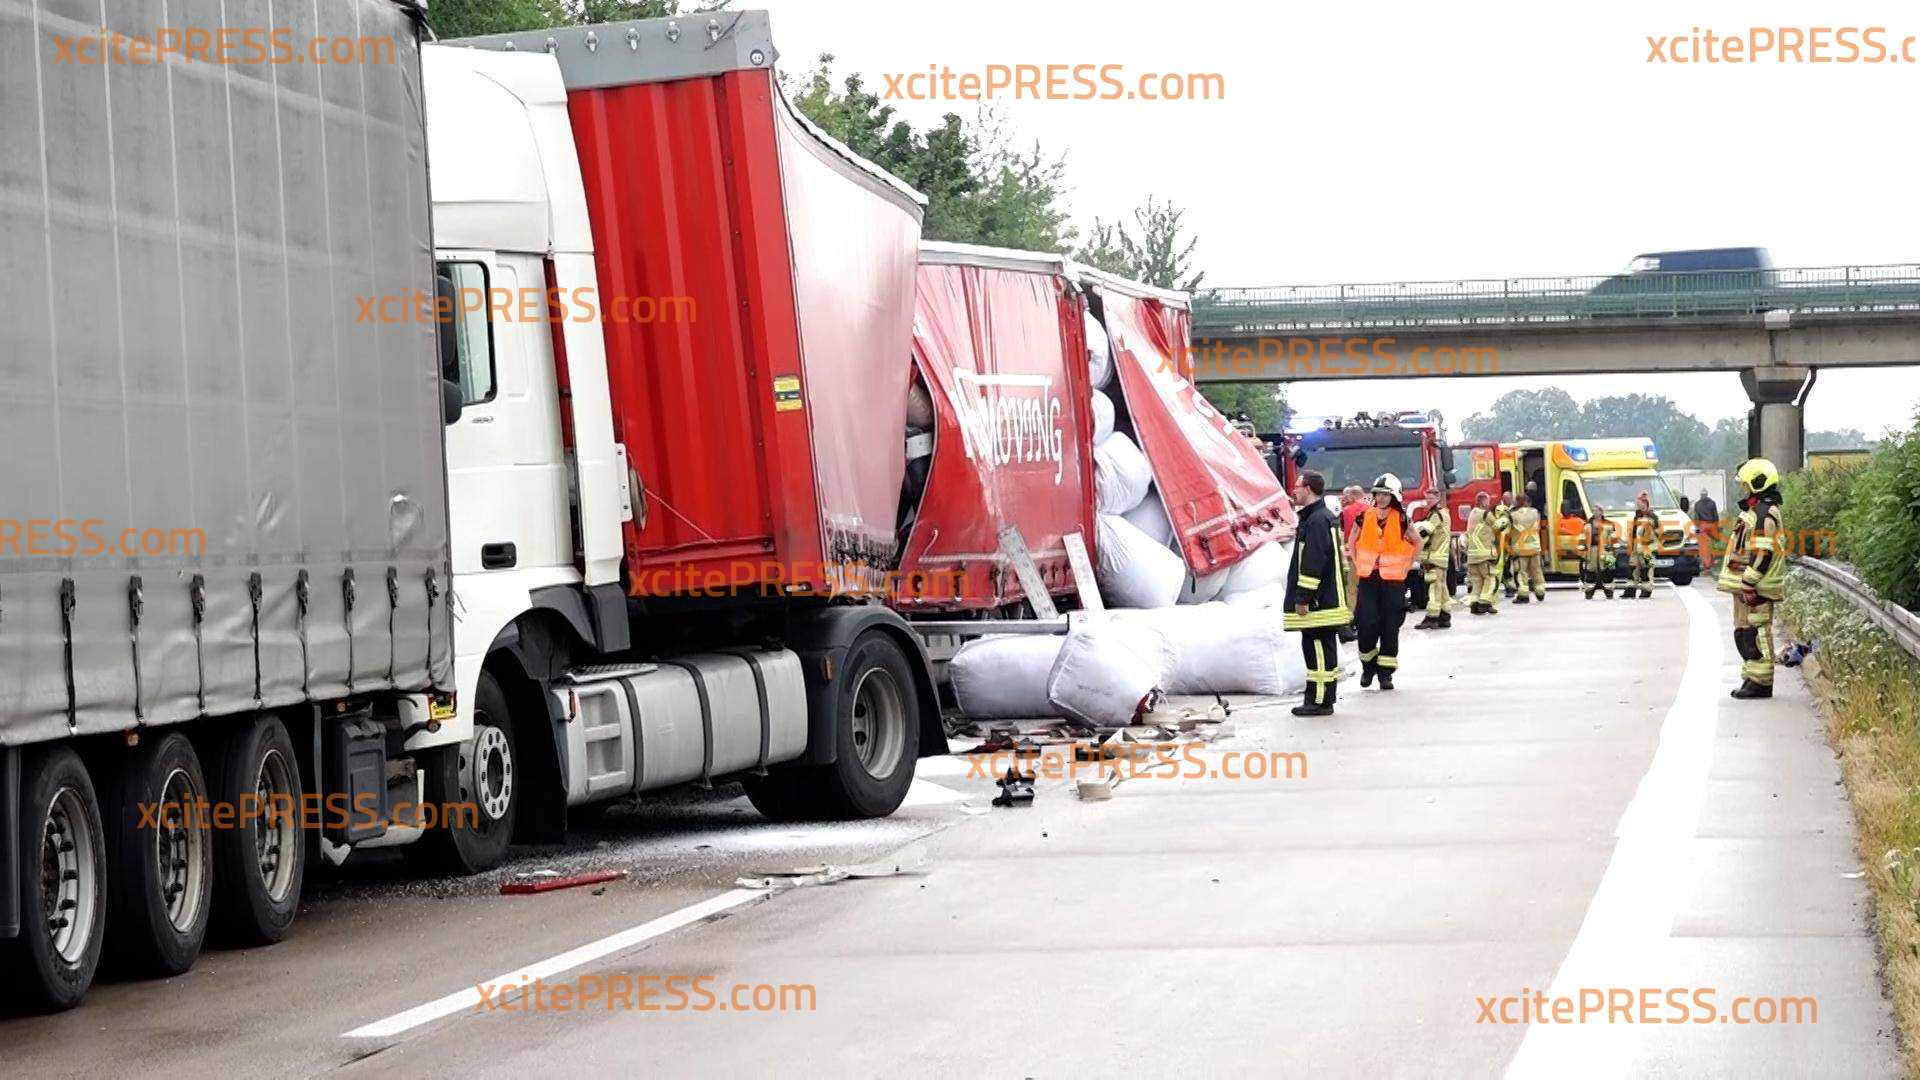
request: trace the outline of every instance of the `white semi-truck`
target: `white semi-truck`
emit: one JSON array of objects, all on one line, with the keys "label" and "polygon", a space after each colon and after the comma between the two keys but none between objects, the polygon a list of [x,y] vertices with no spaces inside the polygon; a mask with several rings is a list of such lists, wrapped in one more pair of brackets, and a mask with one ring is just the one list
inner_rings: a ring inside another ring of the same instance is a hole
[{"label": "white semi-truck", "polygon": [[[934,686],[919,640],[870,587],[889,568],[900,488],[920,197],[809,126],[779,94],[765,14],[728,13],[421,47],[420,6],[403,0],[327,0],[312,33],[393,40],[387,61],[327,66],[186,63],[13,66],[0,149],[0,461],[0,985],[41,1008],[77,1004],[106,952],[152,974],[186,971],[216,920],[240,940],[278,941],[294,921],[307,865],[321,853],[403,844],[458,872],[494,866],[512,840],[559,836],[571,811],[671,785],[743,779],[756,806],[778,818],[884,816],[902,802],[918,756],[945,751]],[[0,11],[6,56],[55,55],[55,40],[100,30],[41,4],[28,19]],[[170,11],[169,24],[273,25],[274,5],[231,0],[220,10]],[[135,35],[143,5],[112,0],[108,27]]]}]

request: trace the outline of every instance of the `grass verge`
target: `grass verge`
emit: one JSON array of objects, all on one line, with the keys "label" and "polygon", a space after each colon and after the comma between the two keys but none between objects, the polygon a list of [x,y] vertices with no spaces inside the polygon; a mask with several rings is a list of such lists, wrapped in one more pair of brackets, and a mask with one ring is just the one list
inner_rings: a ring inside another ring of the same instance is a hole
[{"label": "grass verge", "polygon": [[1839,756],[1857,822],[1859,853],[1874,898],[1875,922],[1887,991],[1900,1028],[1902,1057],[1908,1076],[1920,1078],[1920,665],[1881,630],[1840,599],[1803,574],[1790,575],[1784,611],[1787,628],[1797,641],[1817,643],[1806,663],[1807,680],[1824,705],[1829,741]]}]

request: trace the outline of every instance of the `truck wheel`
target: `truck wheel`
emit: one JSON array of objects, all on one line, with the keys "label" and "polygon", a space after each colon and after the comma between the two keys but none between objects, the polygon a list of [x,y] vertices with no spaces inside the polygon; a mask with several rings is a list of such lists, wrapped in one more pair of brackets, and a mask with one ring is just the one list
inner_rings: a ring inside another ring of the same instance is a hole
[{"label": "truck wheel", "polygon": [[[217,771],[214,838],[215,868],[214,919],[227,936],[247,944],[273,944],[285,938],[296,915],[302,889],[308,844],[302,828],[321,823],[304,821],[302,779],[290,736],[279,718],[267,716],[248,723],[229,739]],[[232,815],[232,828],[218,828],[220,811]]]},{"label": "truck wheel", "polygon": [[1685,587],[1691,584],[1695,576],[1694,574],[1675,574],[1669,579],[1674,586],[1679,587]]},{"label": "truck wheel", "polygon": [[178,975],[190,969],[203,945],[212,906],[213,842],[205,812],[209,794],[200,761],[189,738],[175,731],[137,749],[123,761],[107,787],[105,820],[110,866],[108,937],[116,961],[141,974]]},{"label": "truck wheel", "polygon": [[63,1010],[77,1005],[91,985],[101,957],[107,905],[107,865],[104,828],[95,789],[81,759],[68,747],[56,747],[27,755],[22,776],[21,884],[21,934],[4,945],[11,970],[7,991],[20,1005],[41,1010]]},{"label": "truck wheel", "polygon": [[888,816],[901,804],[911,783],[918,754],[920,725],[919,702],[909,662],[899,646],[885,634],[870,632],[857,639],[849,651],[835,697],[837,758],[831,765],[785,770],[747,782],[747,793],[756,808],[773,820],[863,819]]},{"label": "truck wheel", "polygon": [[423,836],[421,854],[435,869],[464,876],[489,870],[503,861],[513,835],[521,798],[516,775],[516,743],[504,693],[491,673],[481,673],[474,700],[474,740],[443,750],[428,774],[428,795],[440,811],[441,825]]}]

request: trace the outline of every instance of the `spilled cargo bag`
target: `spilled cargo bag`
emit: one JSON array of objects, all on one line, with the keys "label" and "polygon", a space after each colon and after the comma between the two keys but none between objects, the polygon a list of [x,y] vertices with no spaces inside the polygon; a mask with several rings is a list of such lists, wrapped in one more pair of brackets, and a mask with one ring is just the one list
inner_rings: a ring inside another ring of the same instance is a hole
[{"label": "spilled cargo bag", "polygon": [[948,672],[960,711],[967,717],[978,719],[1038,718],[1053,715],[1048,696],[1048,680],[1066,638],[1048,634],[991,635],[965,643],[949,663]]},{"label": "spilled cargo bag", "polygon": [[1283,630],[1281,610],[1236,606],[1215,602],[1171,610],[1115,613],[1114,619],[1153,626],[1172,648],[1173,660],[1162,681],[1163,690],[1172,694],[1235,693],[1281,695],[1302,691],[1307,678],[1298,636]]},{"label": "spilled cargo bag", "polygon": [[1121,515],[1127,521],[1156,542],[1171,548],[1175,542],[1173,528],[1156,488],[1150,488],[1148,495],[1137,506]]},{"label": "spilled cargo bag", "polygon": [[1270,541],[1259,546],[1227,570],[1228,578],[1219,596],[1225,599],[1277,583],[1284,586],[1290,567],[1292,555],[1292,543]]},{"label": "spilled cargo bag", "polygon": [[1153,474],[1149,461],[1130,437],[1114,432],[1096,444],[1094,451],[1096,505],[1099,513],[1119,515],[1134,509],[1144,500],[1153,483]]},{"label": "spilled cargo bag", "polygon": [[1084,316],[1085,333],[1091,385],[1097,390],[1104,388],[1111,382],[1115,370],[1110,349],[1109,338],[1103,326],[1090,312]]},{"label": "spilled cargo bag", "polygon": [[1096,446],[1114,432],[1115,408],[1111,397],[1096,389],[1091,395],[1091,404],[1094,423],[1093,439]]},{"label": "spilled cargo bag", "polygon": [[1128,608],[1154,608],[1175,606],[1186,580],[1187,568],[1181,557],[1120,517],[1102,514],[1098,521],[1096,581],[1110,606]]},{"label": "spilled cargo bag", "polygon": [[1047,683],[1047,699],[1060,715],[1100,727],[1125,727],[1159,704],[1163,674],[1173,661],[1172,647],[1163,634],[1151,625],[1097,614],[1077,621],[1061,647]]}]

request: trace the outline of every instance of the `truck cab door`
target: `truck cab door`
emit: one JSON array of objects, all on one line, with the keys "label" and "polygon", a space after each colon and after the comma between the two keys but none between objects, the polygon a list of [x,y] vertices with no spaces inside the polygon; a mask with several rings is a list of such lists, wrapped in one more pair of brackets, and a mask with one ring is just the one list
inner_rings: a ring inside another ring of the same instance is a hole
[{"label": "truck cab door", "polygon": [[455,340],[455,371],[446,373],[460,388],[462,411],[447,430],[447,446],[454,572],[459,575],[574,566],[567,474],[562,444],[543,267],[538,257],[487,252],[442,253],[438,271],[453,283],[455,303],[447,318]]}]

